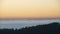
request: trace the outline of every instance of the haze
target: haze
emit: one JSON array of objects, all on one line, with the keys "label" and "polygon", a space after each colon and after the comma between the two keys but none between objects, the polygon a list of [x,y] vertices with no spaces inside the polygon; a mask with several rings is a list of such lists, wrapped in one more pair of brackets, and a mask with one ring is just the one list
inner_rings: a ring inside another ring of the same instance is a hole
[{"label": "haze", "polygon": [[60,1],[58,0],[0,0],[0,8],[1,6],[0,11],[0,18],[60,18],[60,6],[59,8],[60,4]]}]

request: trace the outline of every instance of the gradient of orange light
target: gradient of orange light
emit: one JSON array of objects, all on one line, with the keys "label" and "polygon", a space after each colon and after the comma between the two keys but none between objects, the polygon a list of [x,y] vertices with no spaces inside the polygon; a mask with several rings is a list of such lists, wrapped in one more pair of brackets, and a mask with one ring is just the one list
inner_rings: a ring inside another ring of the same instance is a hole
[{"label": "gradient of orange light", "polygon": [[[1,4],[0,18],[56,18],[59,17],[60,18],[60,11],[59,10],[58,4],[56,2],[51,2],[50,3],[46,0],[47,1],[47,3],[44,3],[44,2],[43,3],[41,2],[42,0],[38,0],[38,1],[37,0],[33,0],[33,1],[31,0],[31,1],[27,0],[26,1],[21,1],[19,2],[19,0],[18,1],[17,0],[13,0],[13,1],[12,0],[10,1],[10,0],[8,1],[7,0],[5,1],[5,0],[3,0],[2,4]],[[33,1],[35,1],[34,3]],[[13,2],[13,1],[15,1]],[[51,0],[52,1],[52,0]],[[54,1],[54,0],[53,0]],[[12,2],[11,2],[12,1]],[[36,2],[37,1],[37,2]],[[40,2],[39,2],[40,1]]]}]

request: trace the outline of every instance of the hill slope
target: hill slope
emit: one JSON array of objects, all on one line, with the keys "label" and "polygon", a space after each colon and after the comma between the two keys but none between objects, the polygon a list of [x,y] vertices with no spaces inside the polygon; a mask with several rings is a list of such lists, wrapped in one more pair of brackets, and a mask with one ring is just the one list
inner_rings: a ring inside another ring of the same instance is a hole
[{"label": "hill slope", "polygon": [[17,30],[11,29],[0,29],[0,34],[60,34],[60,24],[58,22],[54,22],[50,24],[40,25],[29,27],[24,28],[20,29],[15,29]]}]

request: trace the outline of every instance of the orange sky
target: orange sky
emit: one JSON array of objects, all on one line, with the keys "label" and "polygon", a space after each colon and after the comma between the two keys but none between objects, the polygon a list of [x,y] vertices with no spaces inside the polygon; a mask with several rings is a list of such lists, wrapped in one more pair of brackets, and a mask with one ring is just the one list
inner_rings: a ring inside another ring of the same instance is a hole
[{"label": "orange sky", "polygon": [[58,0],[1,0],[0,3],[0,8],[1,6],[0,11],[0,18],[60,18],[60,9],[59,11],[60,7],[59,8],[60,5]]}]

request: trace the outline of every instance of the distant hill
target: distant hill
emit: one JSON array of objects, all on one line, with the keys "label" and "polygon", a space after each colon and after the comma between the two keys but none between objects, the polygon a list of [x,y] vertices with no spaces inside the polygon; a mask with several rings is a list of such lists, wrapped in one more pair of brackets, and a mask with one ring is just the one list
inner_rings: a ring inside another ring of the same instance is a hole
[{"label": "distant hill", "polygon": [[60,19],[60,18],[0,18],[0,20],[25,20],[23,19],[28,20],[39,20],[44,19],[42,20],[47,19]]},{"label": "distant hill", "polygon": [[54,22],[52,23],[43,25],[39,25],[30,27],[26,27],[21,29],[15,29],[17,30],[11,29],[0,29],[0,34],[60,34],[60,26],[59,22]]}]

